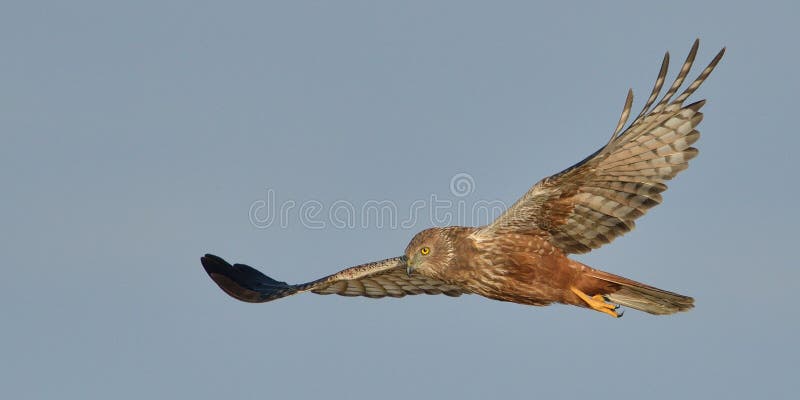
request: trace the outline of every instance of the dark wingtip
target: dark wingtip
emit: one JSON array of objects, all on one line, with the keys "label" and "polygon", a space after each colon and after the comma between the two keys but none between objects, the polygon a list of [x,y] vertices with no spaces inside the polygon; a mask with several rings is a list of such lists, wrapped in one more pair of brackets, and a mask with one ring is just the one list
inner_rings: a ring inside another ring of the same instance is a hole
[{"label": "dark wingtip", "polygon": [[205,270],[213,281],[225,292],[232,297],[244,302],[257,303],[265,302],[296,293],[297,289],[292,285],[272,279],[252,267],[242,264],[230,264],[220,257],[211,254],[207,254],[200,259]]},{"label": "dark wingtip", "polygon": [[221,258],[212,254],[206,254],[200,259],[203,266],[207,273],[221,273],[228,268],[231,268],[231,265]]}]

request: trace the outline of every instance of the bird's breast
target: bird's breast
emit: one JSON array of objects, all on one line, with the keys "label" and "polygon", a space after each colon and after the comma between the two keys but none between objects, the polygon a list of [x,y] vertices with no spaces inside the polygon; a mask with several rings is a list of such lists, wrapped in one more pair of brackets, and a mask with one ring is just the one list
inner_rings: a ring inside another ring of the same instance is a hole
[{"label": "bird's breast", "polygon": [[477,241],[458,249],[450,278],[455,282],[487,297],[496,298],[500,295],[514,297],[518,303],[524,297],[528,303],[547,299],[557,290],[566,286],[573,280],[575,271],[569,266],[569,261],[565,254],[545,239],[535,235],[510,234],[500,235],[490,240]]}]

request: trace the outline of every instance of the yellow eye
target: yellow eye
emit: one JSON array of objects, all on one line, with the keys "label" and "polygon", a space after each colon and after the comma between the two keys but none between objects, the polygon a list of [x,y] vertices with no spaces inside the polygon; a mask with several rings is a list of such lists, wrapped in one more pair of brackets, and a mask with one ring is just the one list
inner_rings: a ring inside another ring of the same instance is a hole
[{"label": "yellow eye", "polygon": [[424,255],[428,255],[430,252],[430,248],[428,247],[424,247],[420,249],[420,254]]}]

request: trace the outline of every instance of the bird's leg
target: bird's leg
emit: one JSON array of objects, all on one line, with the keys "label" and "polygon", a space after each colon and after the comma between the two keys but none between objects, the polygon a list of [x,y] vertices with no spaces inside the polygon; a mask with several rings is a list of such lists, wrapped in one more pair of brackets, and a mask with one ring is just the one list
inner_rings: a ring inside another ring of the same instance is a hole
[{"label": "bird's leg", "polygon": [[621,312],[617,313],[618,305],[612,304],[606,302],[602,295],[597,295],[590,297],[586,294],[580,290],[574,287],[571,287],[570,290],[587,303],[589,307],[597,311],[605,313],[617,318],[621,317],[624,314]]}]

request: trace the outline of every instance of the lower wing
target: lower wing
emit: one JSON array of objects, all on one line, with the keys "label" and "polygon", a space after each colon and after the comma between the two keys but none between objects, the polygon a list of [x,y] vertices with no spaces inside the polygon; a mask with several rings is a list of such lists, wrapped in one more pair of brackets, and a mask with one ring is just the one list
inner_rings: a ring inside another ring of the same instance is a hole
[{"label": "lower wing", "polygon": [[372,298],[393,297],[403,297],[407,295],[426,294],[443,294],[456,297],[468,292],[463,288],[416,274],[407,275],[405,257],[397,257],[355,266],[311,282],[300,284],[290,284],[272,279],[250,266],[242,264],[230,264],[218,256],[207,254],[200,259],[204,268],[214,282],[227,294],[241,301],[253,303],[262,303],[299,293],[308,291],[319,294],[337,294],[345,296],[363,296]]}]

